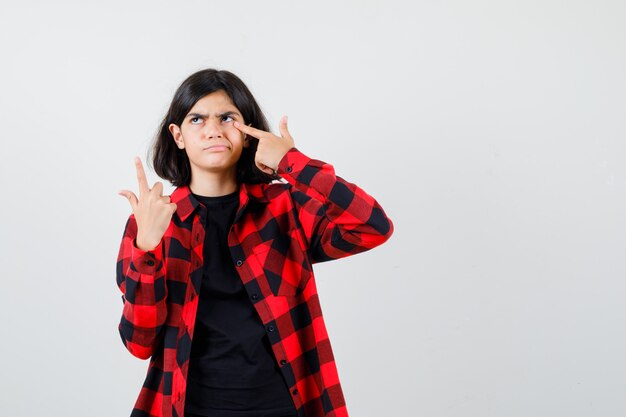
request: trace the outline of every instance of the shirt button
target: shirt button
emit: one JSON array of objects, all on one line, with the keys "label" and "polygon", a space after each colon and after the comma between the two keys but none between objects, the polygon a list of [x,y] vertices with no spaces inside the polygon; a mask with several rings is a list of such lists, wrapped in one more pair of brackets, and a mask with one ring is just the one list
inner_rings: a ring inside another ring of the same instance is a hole
[{"label": "shirt button", "polygon": [[268,331],[271,332],[273,332],[275,328],[274,327],[273,325],[269,325],[268,327]]},{"label": "shirt button", "polygon": [[241,266],[243,263],[243,261],[241,260],[237,260],[236,263],[237,266]]},{"label": "shirt button", "polygon": [[258,294],[255,293],[251,295],[251,298],[254,300],[258,299]]},{"label": "shirt button", "polygon": [[286,168],[286,172],[290,173],[291,171],[292,173],[292,167],[290,166]]},{"label": "shirt button", "polygon": [[295,388],[292,392],[293,395],[297,395],[298,394],[298,390],[296,389]]},{"label": "shirt button", "polygon": [[148,260],[147,262],[146,260],[146,264],[150,266],[153,266],[154,265],[154,261],[152,260]]},{"label": "shirt button", "polygon": [[284,366],[285,365],[287,364],[287,361],[284,359],[283,358],[280,362],[280,364]]}]

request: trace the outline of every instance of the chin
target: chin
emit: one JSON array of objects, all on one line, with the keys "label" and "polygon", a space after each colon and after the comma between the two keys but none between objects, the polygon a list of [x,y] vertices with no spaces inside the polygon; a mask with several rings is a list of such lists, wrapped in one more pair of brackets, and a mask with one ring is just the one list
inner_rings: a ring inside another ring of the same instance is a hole
[{"label": "chin", "polygon": [[236,163],[209,163],[203,162],[205,163],[197,164],[197,165],[201,170],[211,172],[224,172],[232,170],[236,170]]}]

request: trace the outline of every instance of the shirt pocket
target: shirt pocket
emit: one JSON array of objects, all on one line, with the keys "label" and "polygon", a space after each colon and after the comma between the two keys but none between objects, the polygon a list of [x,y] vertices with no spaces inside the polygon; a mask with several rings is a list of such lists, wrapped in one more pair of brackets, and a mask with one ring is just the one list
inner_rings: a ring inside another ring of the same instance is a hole
[{"label": "shirt pocket", "polygon": [[260,264],[263,275],[260,279],[264,279],[275,296],[297,296],[302,292],[312,275],[312,270],[310,262],[298,234],[299,230],[295,229],[286,234],[278,236],[263,242],[255,247],[253,251],[255,258]]}]

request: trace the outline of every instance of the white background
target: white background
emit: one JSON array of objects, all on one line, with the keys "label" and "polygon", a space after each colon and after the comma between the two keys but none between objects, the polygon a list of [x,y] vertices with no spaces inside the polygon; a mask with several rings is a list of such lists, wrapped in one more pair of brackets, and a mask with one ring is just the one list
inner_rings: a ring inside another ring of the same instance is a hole
[{"label": "white background", "polygon": [[[210,66],[235,72],[250,87],[277,133],[279,117],[287,113],[297,148],[310,156],[333,164],[338,175],[361,186],[381,203],[396,226],[391,240],[372,251],[315,267],[318,287],[350,415],[361,417],[388,416],[466,417],[471,416],[626,416],[626,310],[624,303],[626,292],[626,4],[622,1],[272,1],[113,1],[3,2],[0,8],[0,87],[2,224],[0,312],[2,316],[0,414],[4,416],[128,416],[142,384],[147,364],[127,353],[116,330],[123,306],[115,280],[115,262],[130,204],[116,192],[126,187],[137,191],[133,155],[143,158],[177,86],[191,73]],[[149,184],[160,179],[147,167]]]}]

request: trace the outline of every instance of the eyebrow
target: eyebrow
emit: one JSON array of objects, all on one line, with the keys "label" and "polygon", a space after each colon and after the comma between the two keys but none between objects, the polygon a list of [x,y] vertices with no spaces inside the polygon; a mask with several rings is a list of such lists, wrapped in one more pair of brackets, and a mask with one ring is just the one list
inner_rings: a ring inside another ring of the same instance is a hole
[{"label": "eyebrow", "polygon": [[[227,111],[222,113],[216,114],[216,117],[222,118],[220,117],[235,115],[241,117],[241,116],[238,112],[234,111]],[[193,112],[195,113],[189,113],[186,117],[186,118],[190,118],[197,117],[206,118],[210,116],[209,114],[205,114],[197,113]]]}]

